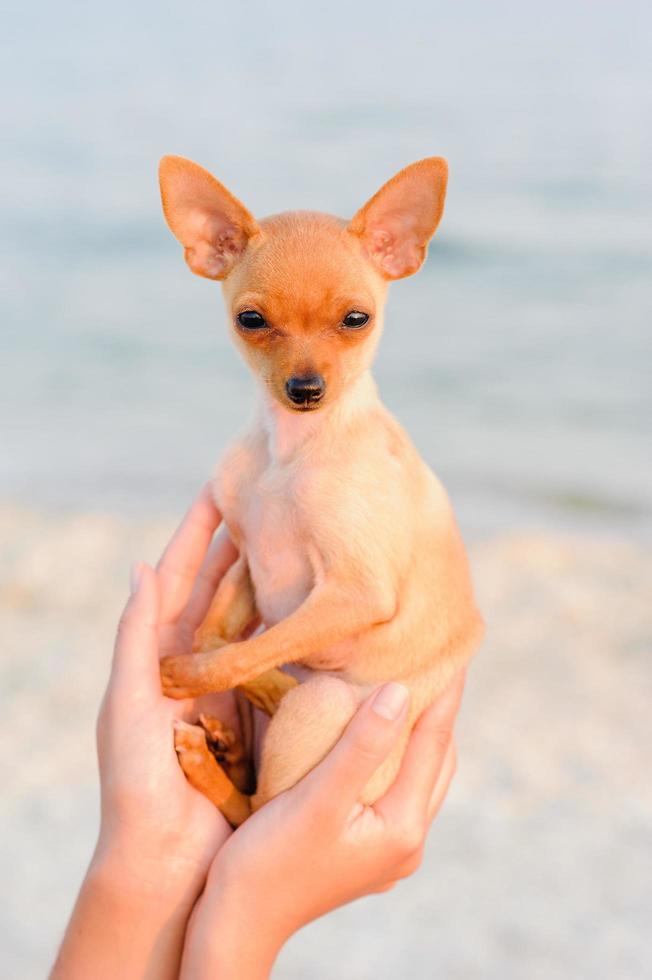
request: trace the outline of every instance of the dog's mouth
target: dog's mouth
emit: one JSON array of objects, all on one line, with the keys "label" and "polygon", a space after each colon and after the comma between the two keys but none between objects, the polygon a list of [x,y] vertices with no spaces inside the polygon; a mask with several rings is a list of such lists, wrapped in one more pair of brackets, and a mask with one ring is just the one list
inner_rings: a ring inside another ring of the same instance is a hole
[{"label": "dog's mouth", "polygon": [[321,398],[319,401],[306,401],[299,403],[294,402],[287,399],[284,404],[293,411],[299,413],[313,412],[319,410],[322,406]]}]

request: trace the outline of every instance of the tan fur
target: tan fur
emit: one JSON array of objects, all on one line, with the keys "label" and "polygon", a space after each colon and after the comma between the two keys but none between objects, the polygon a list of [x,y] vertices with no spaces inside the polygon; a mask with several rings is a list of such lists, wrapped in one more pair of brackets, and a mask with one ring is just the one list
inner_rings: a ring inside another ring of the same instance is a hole
[{"label": "tan fur", "polygon": [[[443,210],[447,172],[445,161],[434,157],[403,169],[348,222],[312,211],[284,214],[257,221],[207,173],[180,158],[165,158],[161,171],[162,195],[170,226],[192,256],[201,251],[205,265],[214,269],[230,263],[222,286],[235,342],[261,384],[258,419],[226,454],[215,476],[215,498],[240,555],[240,568],[222,589],[225,593],[239,576],[253,585],[256,607],[266,631],[212,650],[167,659],[161,666],[164,691],[176,698],[248,684],[264,672],[294,662],[312,679],[289,692],[271,721],[265,740],[255,806],[277,794],[314,766],[336,740],[359,702],[380,683],[397,678],[411,689],[411,707],[406,730],[479,646],[483,625],[475,605],[465,552],[445,490],[417,453],[406,433],[380,402],[369,370],[381,332],[387,280],[411,274],[420,266]],[[326,393],[313,411],[298,410],[286,396],[285,385],[290,376],[321,374]],[[365,789],[364,802],[378,798],[396,774],[406,739]],[[236,318],[245,309],[262,314],[268,327],[260,332],[243,331]],[[351,309],[369,314],[369,323],[360,330],[347,330],[341,321]],[[228,226],[241,250],[225,253],[223,229]],[[188,182],[201,190],[189,197]]]},{"label": "tan fur", "polygon": [[324,673],[317,673],[288,693],[279,706],[263,742],[256,793],[252,799],[252,809],[257,809],[271,798],[294,785],[306,773],[306,758],[315,766],[330,751],[359,704],[357,692],[353,686],[340,679]]},{"label": "tan fur", "polygon": [[[207,652],[212,651],[240,638],[258,619],[253,586],[245,558],[241,555],[228,570],[221,581],[203,622],[197,632],[193,646],[193,652]],[[237,687],[255,707],[272,716],[284,696],[297,682],[290,676],[277,669],[272,669]]]}]

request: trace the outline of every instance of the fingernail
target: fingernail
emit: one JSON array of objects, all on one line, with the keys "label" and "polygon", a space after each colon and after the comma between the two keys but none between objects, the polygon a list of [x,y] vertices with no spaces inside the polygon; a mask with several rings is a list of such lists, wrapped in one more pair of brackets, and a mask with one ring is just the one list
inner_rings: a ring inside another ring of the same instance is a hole
[{"label": "fingernail", "polygon": [[143,563],[140,561],[133,561],[130,572],[130,588],[132,596],[138,590],[142,576],[142,571]]},{"label": "fingernail", "polygon": [[395,720],[400,714],[404,708],[407,702],[409,694],[408,689],[402,684],[395,682],[390,682],[382,687],[376,695],[372,703],[372,708],[375,713],[384,718],[391,721]]}]

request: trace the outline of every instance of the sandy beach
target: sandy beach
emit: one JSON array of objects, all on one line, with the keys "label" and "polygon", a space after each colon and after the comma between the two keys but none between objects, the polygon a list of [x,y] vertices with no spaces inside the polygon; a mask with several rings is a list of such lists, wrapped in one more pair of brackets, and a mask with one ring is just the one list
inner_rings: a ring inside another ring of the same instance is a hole
[{"label": "sandy beach", "polygon": [[[459,773],[444,810],[433,829],[423,869],[391,894],[362,901],[309,927],[286,947],[275,970],[278,977],[360,980],[371,975],[462,978],[642,978],[652,955],[647,919],[652,900],[650,876],[652,792],[649,777],[651,675],[650,668],[652,556],[624,538],[557,536],[524,530],[511,535],[475,541],[471,550],[480,602],[488,623],[488,640],[471,669],[459,731]],[[114,629],[125,596],[129,563],[135,556],[155,560],[174,521],[143,522],[99,514],[69,515],[0,508],[2,672],[1,752],[4,776],[0,823],[4,912],[0,940],[4,977],[42,978],[52,958],[96,835],[98,805],[94,747],[94,720],[107,673]]]}]

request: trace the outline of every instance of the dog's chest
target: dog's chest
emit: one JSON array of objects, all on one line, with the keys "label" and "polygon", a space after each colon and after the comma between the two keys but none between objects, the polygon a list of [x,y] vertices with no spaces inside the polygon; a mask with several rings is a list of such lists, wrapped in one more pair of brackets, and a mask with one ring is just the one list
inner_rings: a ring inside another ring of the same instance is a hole
[{"label": "dog's chest", "polygon": [[271,463],[263,471],[239,481],[239,492],[226,495],[224,514],[228,524],[237,529],[240,547],[246,554],[251,576],[255,589],[257,607],[266,626],[271,626],[290,615],[306,598],[313,586],[313,571],[310,559],[310,548],[297,501],[297,483],[293,469]]}]

